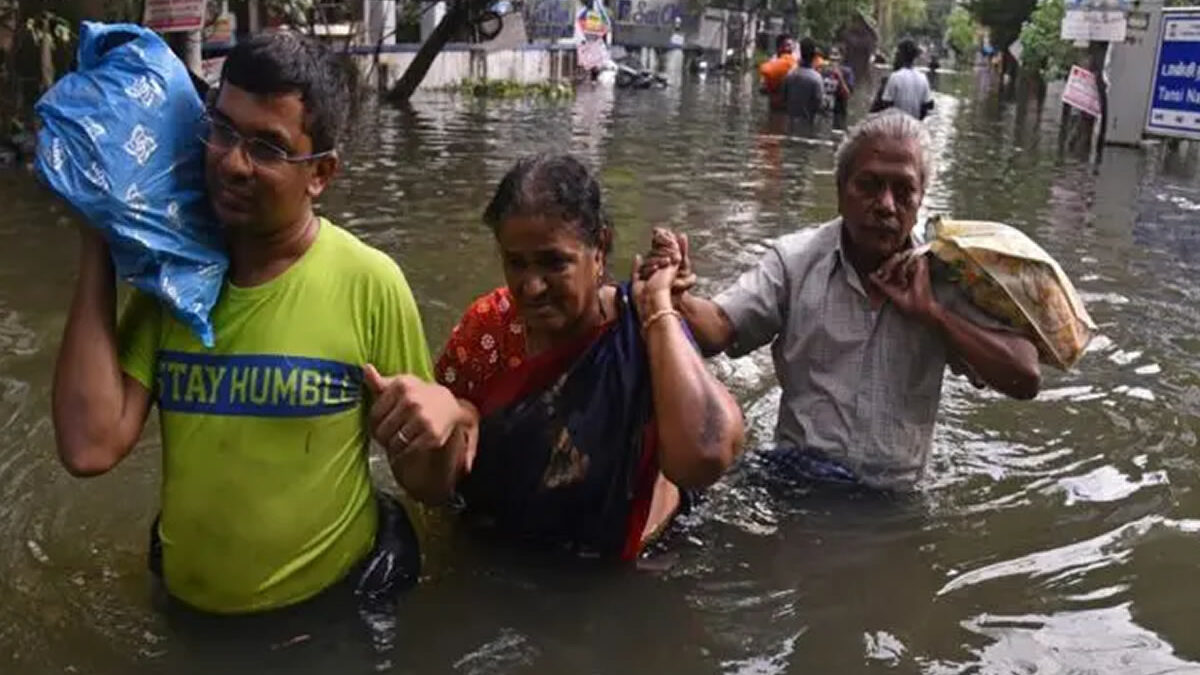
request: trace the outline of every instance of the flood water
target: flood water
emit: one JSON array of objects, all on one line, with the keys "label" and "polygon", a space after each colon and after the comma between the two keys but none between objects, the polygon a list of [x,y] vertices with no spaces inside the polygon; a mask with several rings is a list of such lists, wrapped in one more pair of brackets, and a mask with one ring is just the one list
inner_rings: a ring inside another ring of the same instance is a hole
[{"label": "flood water", "polygon": [[[639,569],[618,569],[488,554],[458,541],[448,563],[402,601],[398,618],[371,642],[356,622],[335,620],[297,630],[248,624],[218,638],[209,627],[171,621],[153,608],[145,563],[146,531],[157,509],[160,449],[153,424],[135,453],[109,475],[85,481],[69,477],[56,462],[48,407],[52,368],[77,261],[74,228],[24,173],[0,175],[0,313],[0,673],[745,673],[1200,673],[1200,447],[1200,187],[1194,159],[1112,148],[1100,173],[1055,155],[1056,109],[1022,116],[989,93],[986,74],[943,75],[932,127],[942,169],[925,204],[927,212],[1006,221],[1027,231],[1060,261],[1083,295],[1101,331],[1075,372],[1046,371],[1043,394],[1034,402],[1013,402],[948,378],[930,470],[918,493],[891,497],[774,485],[747,463],[730,475]],[[514,158],[537,149],[569,149],[599,168],[619,235],[613,271],[623,277],[655,224],[689,232],[704,291],[715,292],[756,259],[762,241],[834,216],[833,144],[782,136],[769,126],[753,81],[716,78],[662,91],[581,93],[572,103],[485,103],[425,97],[411,111],[373,110],[360,138],[358,155],[322,205],[324,213],[398,259],[412,283],[435,351],[468,301],[502,280],[490,236],[478,219],[494,185]],[[712,364],[744,405],[756,446],[769,442],[778,395],[768,355]]]}]

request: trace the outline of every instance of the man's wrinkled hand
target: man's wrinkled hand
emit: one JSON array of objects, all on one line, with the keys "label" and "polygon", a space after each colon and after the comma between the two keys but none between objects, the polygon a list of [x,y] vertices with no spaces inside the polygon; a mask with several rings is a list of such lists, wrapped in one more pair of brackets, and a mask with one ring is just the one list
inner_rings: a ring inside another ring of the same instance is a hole
[{"label": "man's wrinkled hand", "polygon": [[926,321],[936,321],[941,308],[933,293],[931,284],[927,259],[922,255],[913,255],[908,250],[897,254],[882,264],[880,268],[869,276],[869,283],[889,300],[904,314]]},{"label": "man's wrinkled hand", "polygon": [[672,295],[677,297],[695,286],[696,276],[692,270],[688,239],[685,234],[676,233],[664,228],[655,228],[652,235],[651,249],[643,258],[635,273],[636,278],[646,282],[659,270],[669,267],[676,267],[670,290]]},{"label": "man's wrinkled hand", "polygon": [[369,420],[372,437],[385,448],[392,457],[406,453],[435,450],[445,446],[461,422],[462,410],[453,393],[438,384],[429,383],[410,375],[382,376],[372,365],[366,364],[363,369],[365,384],[373,399]]}]

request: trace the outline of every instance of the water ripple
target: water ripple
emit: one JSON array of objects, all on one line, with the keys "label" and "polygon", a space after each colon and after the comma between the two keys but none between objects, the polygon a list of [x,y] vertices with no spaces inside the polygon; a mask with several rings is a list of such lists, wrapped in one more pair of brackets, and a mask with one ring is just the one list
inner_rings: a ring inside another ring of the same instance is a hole
[{"label": "water ripple", "polygon": [[1132,554],[1134,545],[1151,534],[1171,533],[1195,535],[1200,533],[1200,520],[1173,520],[1158,516],[1147,516],[1088,540],[1058,547],[995,563],[958,575],[936,592],[936,596],[946,595],[977,585],[1008,577],[1021,576],[1033,578],[1054,577],[1068,573],[1076,573],[1109,566],[1126,564]]}]

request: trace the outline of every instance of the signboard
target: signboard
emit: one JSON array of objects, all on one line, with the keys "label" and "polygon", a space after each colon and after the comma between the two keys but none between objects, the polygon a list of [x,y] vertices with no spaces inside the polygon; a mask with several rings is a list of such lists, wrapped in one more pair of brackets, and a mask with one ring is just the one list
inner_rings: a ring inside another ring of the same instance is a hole
[{"label": "signboard", "polygon": [[574,3],[569,0],[527,0],[521,4],[521,10],[524,16],[524,23],[529,40],[533,41],[542,40],[557,40],[563,38],[571,38],[573,31]]},{"label": "signboard", "polygon": [[1127,23],[1127,13],[1131,8],[1131,0],[1067,0],[1065,4],[1066,11],[1061,26],[1061,39],[1069,41],[1095,41],[1122,42],[1126,39]]},{"label": "signboard", "polygon": [[1129,30],[1140,31],[1144,31],[1148,29],[1150,24],[1150,13],[1143,11],[1132,11],[1127,16],[1127,24]]},{"label": "signboard", "polygon": [[236,15],[230,12],[223,12],[203,30],[203,43],[205,48],[232,47],[235,41],[236,25]]},{"label": "signboard", "polygon": [[1065,0],[1063,8],[1067,11],[1119,11],[1126,12],[1130,11],[1137,0]]},{"label": "signboard", "polygon": [[143,24],[150,29],[164,33],[197,31],[203,29],[205,20],[206,0],[146,0],[143,18]]},{"label": "signboard", "polygon": [[1147,133],[1164,136],[1200,139],[1200,10],[1168,11],[1164,12],[1156,59],[1146,126]]},{"label": "signboard", "polygon": [[610,58],[609,52],[605,43],[601,40],[588,40],[578,45],[577,50],[577,61],[578,67],[587,70],[603,68]]},{"label": "signboard", "polygon": [[585,5],[576,15],[576,36],[584,39],[606,39],[611,31],[611,20],[601,1],[596,0]]},{"label": "signboard", "polygon": [[1078,66],[1073,66],[1062,96],[1062,102],[1096,118],[1100,117],[1102,113],[1099,91],[1095,76],[1092,72]]}]

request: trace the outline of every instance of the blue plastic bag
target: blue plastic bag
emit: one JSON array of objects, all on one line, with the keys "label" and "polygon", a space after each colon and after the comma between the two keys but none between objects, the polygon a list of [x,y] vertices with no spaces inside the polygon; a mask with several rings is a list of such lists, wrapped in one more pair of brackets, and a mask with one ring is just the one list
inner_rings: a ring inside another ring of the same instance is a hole
[{"label": "blue plastic bag", "polygon": [[228,263],[221,233],[204,188],[204,107],[187,70],[158,35],[137,25],[84,22],[81,28],[77,70],[61,79],[38,101],[35,110],[41,121],[35,167],[42,179],[106,236],[119,277],[145,292],[158,297],[210,348],[215,341],[209,315],[219,295]]}]

